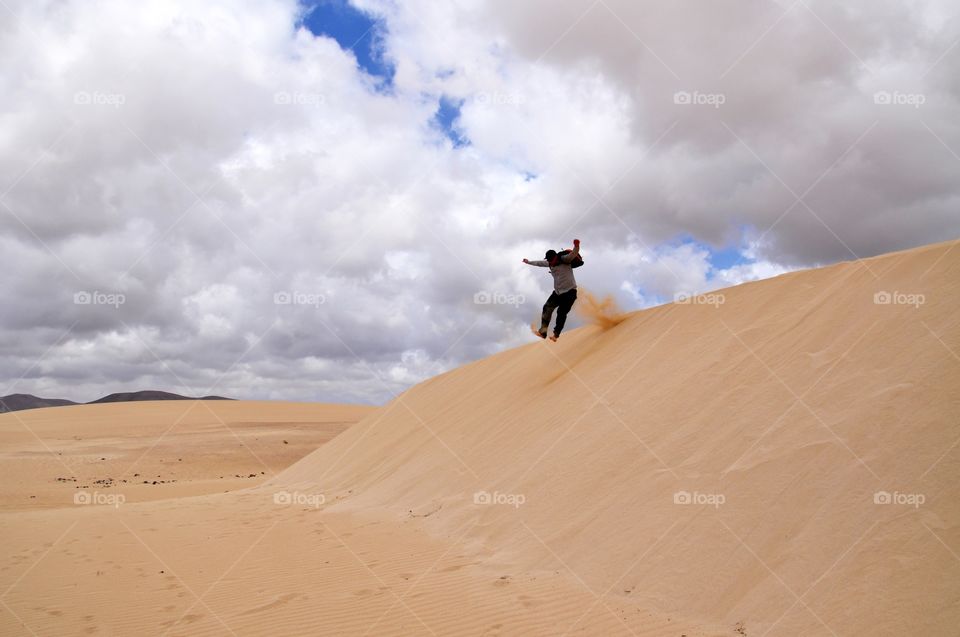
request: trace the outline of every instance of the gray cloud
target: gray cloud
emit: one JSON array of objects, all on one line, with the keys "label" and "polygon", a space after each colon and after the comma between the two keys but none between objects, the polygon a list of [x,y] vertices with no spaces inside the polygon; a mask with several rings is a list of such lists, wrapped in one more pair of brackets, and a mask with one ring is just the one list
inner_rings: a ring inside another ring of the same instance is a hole
[{"label": "gray cloud", "polygon": [[[294,1],[132,4],[104,2],[7,2],[17,17],[0,24],[0,82],[7,97],[0,127],[0,278],[0,392],[21,391],[86,401],[111,391],[151,388],[255,398],[382,401],[417,380],[525,340],[549,286],[548,276],[519,262],[582,237],[589,266],[577,272],[582,284],[633,307],[797,268],[957,237],[959,180],[960,24],[948,2],[814,2],[498,2],[479,4],[357,2],[386,19],[385,54],[397,65],[394,93],[379,94],[335,41],[294,30],[299,8]],[[455,150],[430,123],[441,95],[464,100],[457,127],[471,144]],[[752,262],[723,270],[712,267],[708,247],[739,246]],[[922,105],[877,103],[878,91],[896,101],[922,96]]]},{"label": "gray cloud", "polygon": [[[503,42],[502,66],[520,70],[518,78],[502,77],[502,93],[524,95],[527,108],[542,118],[567,117],[569,126],[530,143],[560,150],[540,167],[564,173],[574,187],[556,202],[555,213],[563,224],[574,219],[617,175],[628,174],[603,197],[613,213],[588,216],[590,232],[612,238],[629,227],[653,245],[684,233],[715,245],[727,242],[738,227],[754,227],[764,258],[799,266],[865,256],[956,235],[957,153],[960,143],[957,127],[960,56],[954,46],[960,36],[960,20],[949,3],[859,2],[839,4],[827,1],[722,3],[585,0],[581,2],[484,2],[471,16],[485,39]],[[584,141],[575,128],[592,126],[588,114],[610,89],[620,98],[608,114],[624,118],[619,132],[630,134],[612,146],[600,134]],[[486,136],[501,123],[467,111],[466,133],[485,147],[499,148]],[[908,104],[877,104],[875,93],[891,93]],[[582,143],[582,154],[567,149],[556,134]],[[540,87],[540,76],[557,74],[552,90]],[[909,104],[910,95],[924,101],[916,108]],[[455,88],[465,92],[476,88],[465,82]],[[410,63],[430,64],[423,54]],[[675,103],[678,93],[693,103]]]}]

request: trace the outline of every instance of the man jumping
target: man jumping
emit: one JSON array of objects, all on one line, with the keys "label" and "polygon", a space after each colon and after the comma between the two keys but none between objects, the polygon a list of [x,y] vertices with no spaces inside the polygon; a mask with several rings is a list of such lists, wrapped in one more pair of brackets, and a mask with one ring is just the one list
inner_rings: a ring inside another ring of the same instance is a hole
[{"label": "man jumping", "polygon": [[557,309],[557,317],[551,341],[557,341],[564,327],[567,315],[577,298],[577,286],[571,265],[579,256],[580,240],[574,239],[574,249],[560,254],[551,249],[546,252],[545,259],[530,261],[524,257],[523,262],[530,265],[541,267],[548,267],[554,281],[554,290],[543,306],[541,321],[541,325],[537,333],[541,338],[547,338],[549,326],[554,310]]}]

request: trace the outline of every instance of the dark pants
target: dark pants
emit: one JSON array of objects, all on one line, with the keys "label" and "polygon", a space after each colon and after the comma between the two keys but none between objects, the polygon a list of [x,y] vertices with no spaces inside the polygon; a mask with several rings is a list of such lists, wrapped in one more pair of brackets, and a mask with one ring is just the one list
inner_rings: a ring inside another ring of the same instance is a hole
[{"label": "dark pants", "polygon": [[577,290],[575,288],[562,294],[558,294],[554,290],[543,307],[540,331],[543,335],[547,332],[554,310],[557,309],[557,317],[554,329],[554,335],[559,336],[564,327],[567,315],[575,302],[577,297]]}]

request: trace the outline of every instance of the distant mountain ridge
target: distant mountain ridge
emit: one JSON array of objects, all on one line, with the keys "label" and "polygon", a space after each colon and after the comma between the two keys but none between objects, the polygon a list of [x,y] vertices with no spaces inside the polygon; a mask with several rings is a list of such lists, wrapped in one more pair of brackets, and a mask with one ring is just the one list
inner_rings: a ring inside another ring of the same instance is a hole
[{"label": "distant mountain ridge", "polygon": [[0,398],[0,413],[30,409],[48,407],[74,405],[79,403],[64,399],[56,399],[42,398],[27,394],[11,394]]},{"label": "distant mountain ridge", "polygon": [[143,401],[158,400],[233,400],[219,396],[206,396],[198,398],[188,397],[173,393],[153,390],[143,390],[145,391],[113,393],[86,404],[93,404],[119,402]]},{"label": "distant mountain ridge", "polygon": [[57,399],[43,398],[28,394],[13,394],[0,398],[0,413],[48,407],[88,404],[165,400],[234,400],[229,398],[218,396],[206,396],[199,398],[194,398],[168,392],[153,390],[145,390],[141,391],[113,393],[88,403],[79,403],[64,399]]}]

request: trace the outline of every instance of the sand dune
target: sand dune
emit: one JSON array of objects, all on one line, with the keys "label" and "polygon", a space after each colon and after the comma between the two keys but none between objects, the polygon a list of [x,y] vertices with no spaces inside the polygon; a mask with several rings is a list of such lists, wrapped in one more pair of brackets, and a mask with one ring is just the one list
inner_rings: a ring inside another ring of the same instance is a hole
[{"label": "sand dune", "polygon": [[[960,254],[953,242],[785,276],[635,313],[616,324],[573,329],[556,344],[539,341],[456,369],[419,384],[259,486],[230,493],[109,506],[7,512],[0,517],[9,558],[0,571],[0,633],[38,634],[657,635],[955,635],[960,622]],[[276,404],[256,410],[264,418]]]},{"label": "sand dune", "polygon": [[[691,304],[673,304],[639,312],[610,330],[588,327],[569,334],[553,348],[541,343],[509,351],[429,380],[282,474],[276,483],[354,494],[337,509],[390,509],[397,515],[438,510],[422,524],[438,535],[477,521],[469,539],[494,551],[495,558],[527,571],[567,569],[592,589],[659,608],[732,625],[741,620],[752,634],[887,634],[953,634],[960,621],[960,525],[960,427],[960,250],[944,244],[739,286]],[[473,506],[474,491],[522,495],[522,506]],[[876,305],[873,295],[882,291],[924,295],[923,305]],[[874,493],[924,494],[923,506],[874,504]],[[675,505],[673,495],[685,492],[706,504]]]}]

